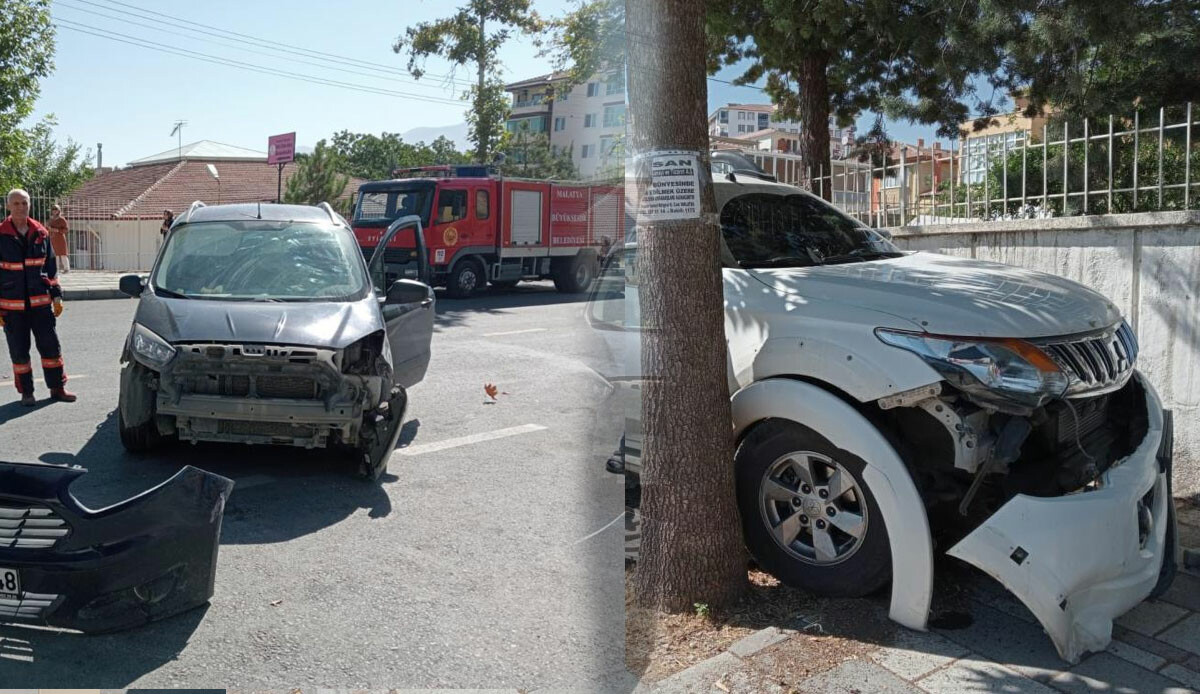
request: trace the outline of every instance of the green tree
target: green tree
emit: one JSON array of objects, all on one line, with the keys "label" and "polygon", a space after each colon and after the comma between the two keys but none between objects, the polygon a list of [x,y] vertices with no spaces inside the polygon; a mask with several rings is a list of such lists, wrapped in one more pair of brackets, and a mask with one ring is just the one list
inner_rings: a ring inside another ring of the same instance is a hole
[{"label": "green tree", "polygon": [[[765,77],[765,90],[778,107],[778,118],[800,120],[799,150],[810,178],[829,172],[829,120],[846,127],[863,111],[881,112],[893,118],[938,125],[941,136],[957,136],[958,126],[972,111],[983,116],[995,114],[997,106],[977,95],[971,76],[994,74],[1004,57],[996,39],[997,25],[980,22],[980,3],[958,0],[919,0],[912,2],[845,2],[841,0],[816,0],[800,3],[790,0],[710,0],[707,4],[707,24],[710,46],[709,69],[749,63],[735,83],[754,84]],[[647,40],[631,30],[631,41]]]},{"label": "green tree", "polygon": [[440,56],[456,66],[474,65],[477,75],[477,81],[466,96],[473,104],[467,116],[470,127],[470,138],[476,147],[476,155],[479,162],[487,164],[498,143],[507,114],[508,104],[499,72],[498,50],[515,31],[531,34],[541,31],[543,24],[537,13],[530,9],[531,0],[469,0],[453,16],[408,27],[404,36],[398,37],[392,47],[396,53],[408,52],[408,70],[417,80],[424,75],[424,62],[430,56]]},{"label": "green tree", "polygon": [[573,161],[569,150],[551,146],[548,135],[521,130],[515,133],[506,133],[501,142],[500,150],[505,155],[503,163],[498,168],[503,175],[544,180],[570,180],[579,178],[577,168]]},{"label": "green tree", "polygon": [[610,69],[624,70],[626,58],[625,0],[579,0],[575,9],[549,22],[554,34],[549,47],[542,53],[554,55],[557,67],[566,74],[566,79],[560,89],[568,89]]},{"label": "green tree", "polygon": [[330,146],[331,153],[337,160],[335,167],[339,172],[370,180],[390,179],[395,168],[466,163],[467,156],[457,150],[453,142],[444,136],[439,136],[430,146],[421,141],[414,143],[405,142],[398,134],[385,132],[377,136],[373,134],[353,133],[344,130],[334,134]]},{"label": "green tree", "polygon": [[1029,116],[1048,106],[1073,118],[1126,113],[1136,107],[1152,109],[1200,99],[1200,4],[1193,0],[1109,0],[1086,2],[1063,0],[1017,0],[1003,3],[985,3],[982,21],[1003,37],[1005,59],[1004,86],[1025,88]]},{"label": "green tree", "polygon": [[297,204],[316,204],[322,202],[328,202],[343,213],[348,207],[348,200],[338,201],[349,182],[349,177],[338,172],[339,159],[323,138],[317,143],[313,153],[296,157],[296,169],[287,180],[283,202]]},{"label": "green tree", "polygon": [[80,145],[69,139],[65,145],[58,144],[53,138],[54,119],[48,117],[25,132],[28,145],[20,164],[16,170],[16,178],[24,188],[37,193],[30,214],[40,220],[49,219],[51,201],[68,193],[92,177],[94,171],[91,165],[91,152],[84,153]]},{"label": "green tree", "polygon": [[54,34],[49,8],[49,0],[0,1],[0,183],[6,190],[12,186],[26,184],[19,177],[34,132],[21,129],[22,122],[30,115],[39,92],[39,81],[53,71]]}]

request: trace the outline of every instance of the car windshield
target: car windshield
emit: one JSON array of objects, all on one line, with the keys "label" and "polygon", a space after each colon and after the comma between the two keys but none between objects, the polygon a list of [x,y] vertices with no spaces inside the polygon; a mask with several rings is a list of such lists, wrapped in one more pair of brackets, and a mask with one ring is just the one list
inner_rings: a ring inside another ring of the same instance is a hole
[{"label": "car windshield", "polygon": [[420,215],[423,226],[428,226],[429,205],[432,187],[427,185],[414,184],[405,188],[383,191],[361,191],[355,210],[353,222],[355,226],[386,226],[396,219],[407,215]]},{"label": "car windshield", "polygon": [[721,211],[721,224],[724,241],[736,262],[743,268],[788,267],[866,261],[903,255],[898,248],[876,232],[843,215],[822,201],[807,195],[779,195],[755,193],[739,196],[729,201]]},{"label": "car windshield", "polygon": [[281,301],[348,301],[360,299],[369,290],[360,250],[348,230],[328,224],[248,220],[244,221],[200,222],[178,226],[171,233],[152,279],[154,291],[167,296],[198,299]]}]

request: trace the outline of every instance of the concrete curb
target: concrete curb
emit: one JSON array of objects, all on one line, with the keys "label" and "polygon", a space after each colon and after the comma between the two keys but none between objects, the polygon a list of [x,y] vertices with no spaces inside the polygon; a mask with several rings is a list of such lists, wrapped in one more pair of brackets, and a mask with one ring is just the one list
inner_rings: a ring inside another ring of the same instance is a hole
[{"label": "concrete curb", "polygon": [[118,289],[110,288],[70,289],[64,288],[62,292],[64,302],[74,301],[129,298],[129,296]]}]

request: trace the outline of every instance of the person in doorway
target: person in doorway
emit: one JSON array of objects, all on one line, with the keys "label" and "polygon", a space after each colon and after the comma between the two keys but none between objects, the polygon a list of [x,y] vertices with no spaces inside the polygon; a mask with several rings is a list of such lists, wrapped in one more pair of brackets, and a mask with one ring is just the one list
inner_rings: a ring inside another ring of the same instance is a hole
[{"label": "person in doorway", "polygon": [[160,227],[160,234],[164,240],[174,221],[174,217],[173,212],[169,209],[163,211],[163,221]]},{"label": "person in doorway", "polygon": [[58,278],[57,260],[46,227],[29,217],[30,197],[23,189],[13,189],[7,196],[9,215],[0,224],[0,323],[3,327],[13,368],[14,380],[23,405],[35,406],[33,374],[30,353],[31,337],[40,354],[44,377],[54,401],[75,402],[77,396],[65,389],[66,377],[55,325],[63,310],[62,294]]},{"label": "person in doorway", "polygon": [[70,270],[68,243],[68,223],[61,210],[60,206],[56,204],[51,208],[51,217],[47,225],[50,231],[51,244],[61,273],[66,275]]}]

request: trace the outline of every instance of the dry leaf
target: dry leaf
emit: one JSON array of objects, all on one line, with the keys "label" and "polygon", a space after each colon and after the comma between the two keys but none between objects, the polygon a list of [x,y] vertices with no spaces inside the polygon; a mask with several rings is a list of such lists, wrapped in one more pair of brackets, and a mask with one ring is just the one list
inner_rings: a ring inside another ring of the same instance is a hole
[{"label": "dry leaf", "polygon": [[484,385],[485,392],[491,399],[495,400],[498,393],[498,387],[492,384],[488,383]]},{"label": "dry leaf", "polygon": [[280,600],[275,600],[270,602],[271,607],[272,606],[277,606],[281,604],[283,602],[282,599],[278,599]]},{"label": "dry leaf", "polygon": [[730,691],[729,687],[722,682],[718,681],[714,683],[714,687],[715,686],[728,694]]}]

